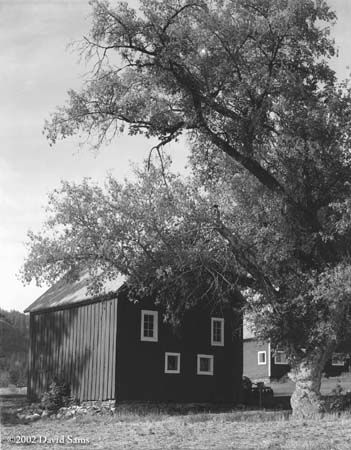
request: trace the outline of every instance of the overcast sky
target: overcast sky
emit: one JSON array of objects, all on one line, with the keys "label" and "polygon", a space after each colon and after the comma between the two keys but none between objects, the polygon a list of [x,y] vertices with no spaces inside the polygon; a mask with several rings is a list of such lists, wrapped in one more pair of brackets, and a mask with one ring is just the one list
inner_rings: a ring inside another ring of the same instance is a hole
[{"label": "overcast sky", "polygon": [[[130,174],[129,161],[140,162],[146,157],[150,148],[150,142],[139,137],[120,137],[112,146],[105,148],[97,155],[78,149],[77,142],[70,140],[50,148],[42,133],[44,121],[57,106],[65,103],[67,89],[78,88],[83,75],[88,68],[78,62],[78,55],[66,49],[68,42],[77,41],[89,32],[90,8],[87,0],[0,0],[0,40],[1,44],[0,61],[0,132],[1,136],[0,159],[0,269],[2,294],[0,308],[23,310],[39,296],[43,290],[34,286],[22,286],[16,275],[24,259],[25,251],[23,243],[28,229],[38,230],[43,220],[47,193],[57,187],[61,179],[78,181],[87,176],[102,181],[109,170],[120,180]],[[330,0],[340,19],[333,32],[340,50],[339,60],[333,63],[340,76],[345,77],[351,64],[351,2],[347,0]],[[186,163],[186,149],[175,145],[171,150],[178,170]]]}]

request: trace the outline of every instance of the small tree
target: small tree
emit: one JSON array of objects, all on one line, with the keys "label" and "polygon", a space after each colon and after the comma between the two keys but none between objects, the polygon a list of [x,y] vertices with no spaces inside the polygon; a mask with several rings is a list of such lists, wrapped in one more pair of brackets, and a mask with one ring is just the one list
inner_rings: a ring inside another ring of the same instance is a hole
[{"label": "small tree", "polygon": [[292,364],[291,376],[297,386],[291,400],[295,415],[308,416],[320,410],[320,385],[323,366],[347,328],[350,305],[350,261],[348,248],[350,243],[350,91],[347,83],[339,83],[327,60],[336,53],[326,25],[336,18],[324,1],[291,0],[143,0],[139,13],[122,2],[113,7],[106,2],[94,2],[93,24],[89,38],[84,38],[88,56],[97,57],[95,72],[81,92],[70,91],[69,104],[53,115],[45,129],[51,142],[83,131],[94,137],[97,146],[127,126],[129,133],[160,138],[158,149],[185,132],[189,136],[193,165],[203,183],[212,181],[213,193],[223,188],[229,197],[235,195],[235,206],[229,213],[220,200],[216,201],[216,230],[229,245],[237,263],[254,282],[248,294],[258,336],[285,346]]}]

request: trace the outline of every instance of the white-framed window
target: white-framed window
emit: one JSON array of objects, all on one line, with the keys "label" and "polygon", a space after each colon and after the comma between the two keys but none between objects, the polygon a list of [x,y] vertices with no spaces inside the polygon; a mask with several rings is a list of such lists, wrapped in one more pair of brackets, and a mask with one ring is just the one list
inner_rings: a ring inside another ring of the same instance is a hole
[{"label": "white-framed window", "polygon": [[214,346],[224,346],[224,319],[222,318],[216,318],[212,317],[211,320],[211,345]]},{"label": "white-framed window", "polygon": [[275,365],[287,365],[289,364],[286,353],[283,351],[276,350],[275,353],[274,357],[274,361]]},{"label": "white-framed window", "polygon": [[345,364],[345,355],[342,353],[333,353],[331,362],[332,366],[344,366]]},{"label": "white-framed window", "polygon": [[158,312],[150,310],[141,310],[141,340],[145,341],[158,342]]},{"label": "white-framed window", "polygon": [[180,353],[165,352],[165,373],[172,374],[179,374],[180,372]]},{"label": "white-framed window", "polygon": [[199,354],[197,356],[197,374],[200,375],[213,375],[214,371],[214,359],[213,355],[209,355]]},{"label": "white-framed window", "polygon": [[258,365],[266,365],[267,361],[266,356],[266,351],[259,351],[258,354]]}]

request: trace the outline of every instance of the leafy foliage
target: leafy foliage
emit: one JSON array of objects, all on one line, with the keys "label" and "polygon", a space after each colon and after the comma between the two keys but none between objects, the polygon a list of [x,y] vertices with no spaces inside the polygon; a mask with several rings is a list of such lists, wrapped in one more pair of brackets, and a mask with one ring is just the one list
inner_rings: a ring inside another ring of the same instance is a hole
[{"label": "leafy foliage", "polygon": [[333,390],[330,395],[324,398],[324,407],[326,412],[342,412],[351,410],[351,392],[345,392],[339,383]]},{"label": "leafy foliage", "polygon": [[[329,26],[336,18],[325,1],[291,0],[141,0],[139,12],[122,2],[112,6],[106,1],[93,1],[93,24],[89,38],[85,38],[85,52],[96,61],[95,71],[80,92],[71,91],[68,104],[53,114],[45,129],[50,142],[78,133],[88,134],[98,146],[125,129],[130,133],[159,138],[158,150],[184,133],[188,136],[196,185],[201,186],[216,206],[211,227],[227,242],[223,255],[230,248],[236,273],[246,277],[246,295],[258,337],[285,346],[293,365],[320,375],[323,365],[339,339],[344,337],[350,322],[350,184],[351,180],[350,135],[351,92],[348,80],[339,83],[328,61],[335,53],[334,43],[330,36]],[[179,226],[186,234],[193,218],[182,209],[176,213],[184,219]],[[220,242],[213,237],[195,242],[206,255],[206,242]],[[219,267],[224,263],[217,249]],[[153,223],[151,236],[158,236]],[[203,220],[203,211],[197,211],[198,217]]]},{"label": "leafy foliage", "polygon": [[297,358],[301,349],[334,342],[340,332],[336,316],[349,317],[349,302],[340,285],[333,307],[315,286],[322,280],[331,280],[339,272],[348,273],[350,236],[348,225],[351,169],[349,156],[350,92],[347,82],[338,83],[327,59],[336,54],[327,24],[334,21],[335,15],[324,2],[267,0],[252,2],[245,0],[222,1],[155,0],[140,2],[140,13],[122,3],[112,6],[107,2],[93,2],[94,20],[90,35],[85,41],[88,56],[98,55],[95,73],[81,92],[70,92],[70,103],[56,112],[46,126],[47,137],[52,141],[81,131],[97,137],[97,146],[126,126],[130,134],[138,133],[159,138],[159,148],[185,131],[192,150],[191,160],[199,184],[203,184],[218,206],[217,231],[229,244],[238,265],[255,280],[251,295],[252,314],[257,313],[257,331],[259,336],[284,344]]},{"label": "leafy foliage", "polygon": [[34,278],[39,283],[45,282],[53,283],[67,273],[72,277],[79,275],[81,270],[88,268],[91,276],[90,292],[98,295],[106,279],[113,279],[119,273],[126,274],[130,297],[134,300],[150,295],[163,304],[170,319],[177,320],[185,310],[200,302],[215,303],[234,303],[234,297],[238,295],[238,287],[247,276],[239,267],[233,254],[214,229],[211,203],[195,184],[186,181],[168,171],[152,166],[147,170],[138,170],[136,182],[119,183],[110,176],[106,181],[104,189],[86,179],[80,184],[63,182],[61,187],[50,196],[47,221],[42,232],[37,234],[29,233],[29,253],[23,268],[23,277],[27,282]]},{"label": "leafy foliage", "polygon": [[75,403],[75,400],[71,398],[69,384],[59,379],[55,379],[50,383],[48,391],[44,393],[41,399],[41,406],[45,409],[49,411],[58,411],[62,407],[67,407]]},{"label": "leafy foliage", "polygon": [[0,309],[0,328],[1,332],[0,347],[0,371],[1,369],[0,385],[5,387],[9,384],[22,385],[26,385],[27,381],[28,352],[29,338],[29,326],[28,317],[18,311],[8,311]]}]

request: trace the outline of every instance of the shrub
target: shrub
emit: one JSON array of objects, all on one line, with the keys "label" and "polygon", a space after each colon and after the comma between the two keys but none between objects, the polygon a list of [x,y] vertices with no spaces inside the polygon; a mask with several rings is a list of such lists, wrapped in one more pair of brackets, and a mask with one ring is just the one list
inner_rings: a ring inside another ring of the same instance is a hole
[{"label": "shrub", "polygon": [[49,386],[49,390],[43,394],[41,401],[42,408],[51,411],[56,411],[62,407],[67,407],[77,402],[70,396],[70,388],[69,384],[61,380],[54,379]]},{"label": "shrub", "polygon": [[324,397],[324,410],[327,412],[341,412],[351,410],[351,392],[349,391],[345,393],[341,385],[338,383],[331,393],[331,395]]}]

